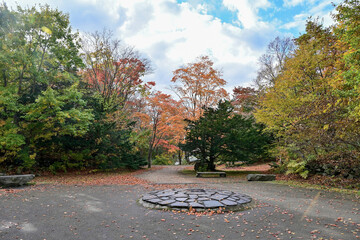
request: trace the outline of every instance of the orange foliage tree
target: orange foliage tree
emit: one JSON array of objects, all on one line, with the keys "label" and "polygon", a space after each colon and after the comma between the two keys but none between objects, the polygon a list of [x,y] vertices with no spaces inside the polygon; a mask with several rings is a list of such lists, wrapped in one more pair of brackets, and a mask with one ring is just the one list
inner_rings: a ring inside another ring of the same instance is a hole
[{"label": "orange foliage tree", "polygon": [[148,167],[151,168],[151,161],[154,150],[159,146],[166,148],[170,152],[175,152],[179,150],[178,143],[184,139],[185,133],[182,107],[180,102],[172,99],[170,95],[159,92],[155,92],[146,98],[146,103],[141,111],[134,114],[134,117],[138,119],[140,124],[140,128],[145,129],[149,129],[151,132],[148,139]]},{"label": "orange foliage tree", "polygon": [[180,98],[185,109],[187,119],[194,120],[198,119],[203,113],[203,108],[215,107],[221,99],[228,99],[228,94],[224,88],[226,81],[221,77],[222,75],[221,71],[217,70],[213,67],[213,63],[208,56],[200,56],[195,63],[190,63],[183,67],[178,69],[173,72],[174,75],[171,81],[178,84],[171,88],[177,95]]}]

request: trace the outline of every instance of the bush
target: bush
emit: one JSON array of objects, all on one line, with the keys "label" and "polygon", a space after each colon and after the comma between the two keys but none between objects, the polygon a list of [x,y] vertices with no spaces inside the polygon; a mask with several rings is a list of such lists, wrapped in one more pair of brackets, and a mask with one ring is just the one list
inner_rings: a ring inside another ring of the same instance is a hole
[{"label": "bush", "polygon": [[157,155],[153,161],[152,160],[152,164],[157,165],[171,165],[173,164],[173,160],[171,158],[169,154],[164,153],[160,155]]},{"label": "bush", "polygon": [[354,151],[352,152],[341,152],[343,153],[338,152],[325,154],[319,157],[315,160],[311,161],[307,163],[306,168],[309,169],[310,173],[317,174],[321,174],[325,176],[338,176],[351,179],[354,178],[360,178],[360,153]]}]

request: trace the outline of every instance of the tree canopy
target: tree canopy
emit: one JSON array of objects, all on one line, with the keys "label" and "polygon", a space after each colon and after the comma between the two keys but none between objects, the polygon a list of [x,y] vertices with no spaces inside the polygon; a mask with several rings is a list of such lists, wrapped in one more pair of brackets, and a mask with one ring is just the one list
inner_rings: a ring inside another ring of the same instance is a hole
[{"label": "tree canopy", "polygon": [[200,160],[196,168],[200,167],[210,171],[215,170],[215,165],[217,161],[228,162],[241,162],[245,163],[254,162],[266,156],[266,148],[271,142],[271,137],[262,131],[263,126],[256,123],[253,117],[245,117],[238,114],[234,114],[234,108],[229,101],[221,101],[216,108],[204,108],[204,114],[197,120],[188,120],[186,142],[180,146],[185,151],[189,152]]}]

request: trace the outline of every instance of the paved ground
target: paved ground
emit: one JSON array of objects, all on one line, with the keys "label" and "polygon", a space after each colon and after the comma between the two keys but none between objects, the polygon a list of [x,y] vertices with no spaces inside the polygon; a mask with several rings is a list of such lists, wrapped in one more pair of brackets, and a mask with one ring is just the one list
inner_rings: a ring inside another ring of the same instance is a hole
[{"label": "paved ground", "polygon": [[[201,181],[198,187],[223,189],[247,194],[256,199],[254,207],[243,212],[199,216],[176,212],[151,210],[138,205],[136,201],[146,192],[151,191],[151,187],[138,185],[134,186],[56,186],[46,185],[27,191],[0,196],[0,239],[148,239],[231,239],[342,239],[346,240],[360,239],[360,201],[353,196],[306,189],[289,187],[272,183],[254,182],[234,182],[216,179],[206,179]],[[143,173],[140,177],[158,184],[168,184],[189,183],[188,188],[199,181],[194,177],[185,176],[177,173],[181,167],[168,167],[160,170]]]}]

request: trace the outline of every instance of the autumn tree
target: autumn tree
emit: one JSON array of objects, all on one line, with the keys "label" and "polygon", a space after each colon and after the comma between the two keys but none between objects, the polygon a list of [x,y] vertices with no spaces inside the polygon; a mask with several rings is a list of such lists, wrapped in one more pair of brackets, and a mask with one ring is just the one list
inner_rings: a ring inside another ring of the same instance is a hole
[{"label": "autumn tree", "polygon": [[145,91],[155,83],[144,83],[142,77],[151,71],[149,60],[140,57],[139,53],[135,51],[132,47],[124,46],[120,40],[114,38],[112,32],[105,29],[101,32],[89,33],[84,35],[82,41],[83,58],[86,65],[85,69],[82,73],[83,78],[87,83],[89,88],[96,90],[102,96],[105,106],[108,108],[114,107],[119,110],[126,110],[130,101],[138,94]]},{"label": "autumn tree", "polygon": [[174,75],[171,81],[178,84],[172,87],[172,89],[181,100],[184,107],[185,108],[186,118],[194,120],[199,118],[203,112],[203,108],[212,107],[216,106],[219,100],[225,99],[229,96],[224,88],[226,81],[221,77],[223,73],[213,67],[214,64],[208,56],[200,56],[195,63],[190,63],[185,66],[174,71]]},{"label": "autumn tree", "polygon": [[147,154],[148,166],[150,169],[153,154],[155,149],[160,146],[166,148],[170,151],[174,151],[178,150],[177,143],[184,137],[184,123],[181,109],[182,107],[179,101],[172,99],[170,95],[159,92],[155,92],[146,98],[146,105],[142,111],[134,114],[134,117],[138,118],[142,128],[149,129],[150,130],[150,134],[148,138],[148,149]]},{"label": "autumn tree", "polygon": [[354,170],[358,164],[359,134],[356,122],[346,116],[347,111],[339,94],[338,73],[343,67],[339,62],[343,57],[343,49],[339,48],[337,35],[329,28],[325,28],[317,21],[309,20],[306,27],[306,32],[295,40],[297,47],[292,57],[286,60],[284,69],[276,79],[274,86],[270,88],[260,101],[259,106],[255,114],[257,120],[266,124],[268,129],[276,132],[280,141],[278,145],[278,155],[283,157],[287,165],[288,172],[300,174],[306,178],[309,173],[319,171],[323,173],[333,168],[330,172],[337,174],[341,172],[346,176],[355,174]]}]

